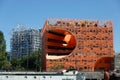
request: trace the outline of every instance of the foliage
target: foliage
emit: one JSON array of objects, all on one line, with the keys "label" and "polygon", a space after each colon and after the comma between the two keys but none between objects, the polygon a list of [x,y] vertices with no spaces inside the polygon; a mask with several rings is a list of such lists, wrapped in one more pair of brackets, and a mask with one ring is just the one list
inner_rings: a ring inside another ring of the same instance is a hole
[{"label": "foliage", "polygon": [[7,68],[8,65],[6,64],[9,62],[6,61],[7,57],[6,52],[6,42],[4,38],[4,35],[2,31],[0,31],[0,69]]},{"label": "foliage", "polygon": [[41,60],[41,51],[39,50],[37,51],[35,51],[30,54],[29,61],[29,69],[34,70],[40,71],[41,64],[40,66]]},{"label": "foliage", "polygon": [[54,71],[58,69],[60,69],[64,68],[64,65],[62,64],[57,64],[53,66],[51,66],[51,70]]},{"label": "foliage", "polygon": [[87,24],[88,24],[88,21],[86,19],[84,23]]},{"label": "foliage", "polygon": [[5,54],[6,52],[6,42],[4,38],[4,36],[1,30],[0,33],[0,54]]},{"label": "foliage", "polygon": [[37,51],[35,51],[31,53],[30,54],[27,58],[27,56],[23,56],[21,60],[20,59],[21,65],[21,66],[25,68],[25,70],[29,70],[40,71],[41,65],[40,66],[41,60],[41,51],[39,50]]},{"label": "foliage", "polygon": [[0,53],[0,69],[4,68],[3,67],[3,63],[5,59],[6,59],[5,54]]},{"label": "foliage", "polygon": [[6,60],[3,61],[3,65],[2,68],[3,66],[2,70],[6,70],[7,71],[11,69],[11,64]]},{"label": "foliage", "polygon": [[12,58],[11,63],[12,70],[16,70],[16,67],[20,65],[20,60],[19,60],[16,58]]},{"label": "foliage", "polygon": [[24,71],[25,69],[25,68],[19,65],[19,66],[16,67],[16,71]]},{"label": "foliage", "polygon": [[5,71],[12,70],[20,71],[27,70],[33,70],[40,71],[41,65],[41,50],[35,51],[29,54],[31,55],[28,56],[23,56],[21,59],[13,58],[12,59],[10,62],[7,60],[6,45],[6,42],[4,38],[4,36],[1,30],[0,32],[0,69],[3,70],[7,70]]},{"label": "foliage", "polygon": [[27,57],[25,56],[23,56],[20,61],[20,65],[26,69],[27,69]]},{"label": "foliage", "polygon": [[85,25],[85,23],[82,23],[81,26],[84,27]]},{"label": "foliage", "polygon": [[54,26],[54,24],[49,24],[49,26]]}]

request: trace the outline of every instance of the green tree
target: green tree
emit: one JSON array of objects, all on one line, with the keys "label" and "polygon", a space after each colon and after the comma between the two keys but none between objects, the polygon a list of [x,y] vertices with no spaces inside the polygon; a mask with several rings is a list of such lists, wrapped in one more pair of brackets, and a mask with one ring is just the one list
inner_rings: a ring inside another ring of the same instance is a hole
[{"label": "green tree", "polygon": [[22,56],[21,60],[20,61],[20,65],[26,69],[27,69],[27,57],[26,56]]},{"label": "green tree", "polygon": [[16,58],[12,58],[11,62],[12,70],[16,70],[17,67],[20,66],[20,60],[19,60]]},{"label": "green tree", "polygon": [[11,66],[10,62],[9,62],[6,60],[4,60],[3,63],[3,68],[2,69],[7,71],[10,70],[11,70]]},{"label": "green tree", "polygon": [[35,51],[29,54],[31,55],[27,56],[23,56],[20,60],[16,58],[13,58],[11,61],[11,65],[13,70],[20,70],[18,71],[25,70],[36,71],[40,71],[41,67],[41,50],[37,50],[39,51]]},{"label": "green tree", "polygon": [[4,36],[1,30],[0,32],[0,52],[1,54],[5,54],[6,52],[6,42],[4,38]]},{"label": "green tree", "polygon": [[16,67],[16,71],[25,71],[25,68],[19,65],[19,66]]},{"label": "green tree", "polygon": [[29,64],[29,69],[31,70],[35,70],[40,71],[41,65],[41,50],[37,50],[39,51],[35,51],[31,53],[29,59],[28,58],[29,62],[28,60]]},{"label": "green tree", "polygon": [[4,66],[2,65],[4,65],[4,61],[7,59],[6,50],[6,42],[4,38],[4,35],[2,31],[0,31],[0,68],[1,70]]}]

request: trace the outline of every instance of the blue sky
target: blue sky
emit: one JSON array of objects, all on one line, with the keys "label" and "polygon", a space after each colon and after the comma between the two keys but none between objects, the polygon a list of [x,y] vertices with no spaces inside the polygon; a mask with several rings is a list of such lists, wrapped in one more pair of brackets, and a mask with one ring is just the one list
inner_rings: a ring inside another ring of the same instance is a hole
[{"label": "blue sky", "polygon": [[0,0],[0,31],[1,29],[4,33],[7,45],[7,51],[10,51],[10,39],[11,33],[10,35],[12,28],[13,28],[18,24],[28,25],[29,27],[33,27],[37,29],[42,28],[44,23],[47,18],[73,18],[84,19],[101,20],[113,20],[114,24],[114,49],[116,52],[120,52],[120,0]]}]

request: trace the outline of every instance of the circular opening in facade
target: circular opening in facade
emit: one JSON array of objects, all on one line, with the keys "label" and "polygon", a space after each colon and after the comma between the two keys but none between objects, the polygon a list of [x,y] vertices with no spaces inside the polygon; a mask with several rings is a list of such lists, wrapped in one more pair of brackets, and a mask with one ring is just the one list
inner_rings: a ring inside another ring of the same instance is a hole
[{"label": "circular opening in facade", "polygon": [[47,49],[47,54],[48,52],[47,57],[49,59],[51,59],[60,58],[64,56],[68,55],[73,51],[76,46],[76,40],[73,34],[65,30],[57,29],[53,30],[51,30],[47,31],[46,35],[47,39],[46,43]]}]

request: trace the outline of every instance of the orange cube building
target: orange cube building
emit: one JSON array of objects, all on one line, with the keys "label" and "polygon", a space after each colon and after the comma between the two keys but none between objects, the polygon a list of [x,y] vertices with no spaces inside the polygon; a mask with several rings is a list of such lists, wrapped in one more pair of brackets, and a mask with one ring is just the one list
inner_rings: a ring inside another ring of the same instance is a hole
[{"label": "orange cube building", "polygon": [[113,25],[112,21],[104,20],[105,21],[101,21],[95,20],[97,21],[89,20],[70,19],[56,19],[50,18],[52,19],[47,19],[41,32],[42,40],[42,70],[45,71],[60,71],[66,69],[74,68],[78,70],[79,71],[89,71],[102,70],[106,70],[104,69],[110,70],[114,68],[113,61],[114,54],[113,45]]}]

